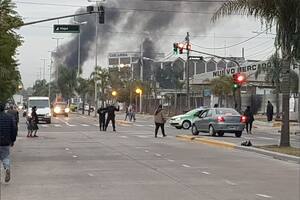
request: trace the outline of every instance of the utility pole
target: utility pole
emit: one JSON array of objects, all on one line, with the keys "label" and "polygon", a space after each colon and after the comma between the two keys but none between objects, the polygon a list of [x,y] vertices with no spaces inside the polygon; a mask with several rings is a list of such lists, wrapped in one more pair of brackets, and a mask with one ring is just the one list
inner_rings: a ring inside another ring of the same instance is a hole
[{"label": "utility pole", "polygon": [[190,92],[189,77],[189,62],[190,50],[189,45],[190,47],[190,36],[188,31],[187,34],[187,35],[185,39],[187,47],[186,50],[187,48],[187,70],[186,68],[187,76],[186,74],[187,81],[186,79],[187,83],[187,107],[189,111],[190,109]]},{"label": "utility pole", "polygon": [[44,58],[40,59],[43,61],[43,80],[45,80],[45,74],[46,60],[48,60]]},{"label": "utility pole", "polygon": [[[63,40],[65,38],[53,37],[52,39],[56,40],[56,53],[58,53],[59,44],[59,40]],[[59,71],[58,73],[59,69],[58,71],[58,67],[57,65],[56,74],[56,79],[58,84]]]},{"label": "utility pole", "polygon": [[141,44],[141,50],[140,48],[141,52],[140,51],[141,55],[141,63],[140,76],[140,80],[143,81],[143,73],[144,69],[143,71],[144,66],[143,59],[144,59],[143,56],[143,40]]}]

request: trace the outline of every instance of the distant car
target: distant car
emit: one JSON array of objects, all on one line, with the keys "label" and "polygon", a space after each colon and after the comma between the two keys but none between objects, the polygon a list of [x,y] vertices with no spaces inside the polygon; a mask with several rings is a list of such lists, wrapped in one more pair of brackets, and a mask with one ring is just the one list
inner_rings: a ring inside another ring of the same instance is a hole
[{"label": "distant car", "polygon": [[63,116],[68,117],[70,110],[70,108],[69,108],[67,103],[63,102],[58,102],[54,104],[53,109],[53,116],[56,117],[58,115],[65,115]]},{"label": "distant car", "polygon": [[[93,106],[89,106],[89,104],[85,104],[84,109],[85,111],[89,111],[90,108],[90,112],[94,112],[95,111],[95,107]],[[79,104],[79,106],[78,110],[82,110],[82,104],[83,103]]]},{"label": "distant car", "polygon": [[192,125],[192,134],[194,135],[198,135],[200,131],[201,132],[207,132],[212,136],[216,136],[217,133],[218,135],[219,136],[223,136],[225,132],[226,133],[234,133],[236,137],[241,137],[243,131],[245,126],[246,121],[246,117],[241,115],[235,110],[231,108],[211,108],[205,110],[199,115],[198,119],[195,120]]},{"label": "distant car", "polygon": [[204,107],[200,107],[192,110],[182,115],[173,116],[169,121],[170,125],[171,125],[177,128],[177,129],[181,129],[181,128],[185,129],[189,129],[193,123],[194,121],[205,108]]}]

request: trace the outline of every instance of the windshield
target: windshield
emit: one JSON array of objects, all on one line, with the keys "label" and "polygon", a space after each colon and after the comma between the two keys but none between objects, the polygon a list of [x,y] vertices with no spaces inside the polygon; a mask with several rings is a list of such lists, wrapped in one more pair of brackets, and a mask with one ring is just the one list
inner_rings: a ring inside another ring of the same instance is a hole
[{"label": "windshield", "polygon": [[186,115],[192,115],[196,113],[197,111],[201,111],[199,109],[195,109],[190,111],[186,113],[184,114]]},{"label": "windshield", "polygon": [[29,102],[28,107],[31,108],[34,106],[36,106],[38,108],[48,108],[49,106],[49,101],[47,100],[29,100]]},{"label": "windshield", "polygon": [[221,109],[216,109],[216,114],[221,115],[239,115],[239,114],[236,110],[229,108],[219,108]]},{"label": "windshield", "polygon": [[57,103],[56,102],[55,107],[59,107],[63,108],[67,107],[67,104],[65,103]]}]

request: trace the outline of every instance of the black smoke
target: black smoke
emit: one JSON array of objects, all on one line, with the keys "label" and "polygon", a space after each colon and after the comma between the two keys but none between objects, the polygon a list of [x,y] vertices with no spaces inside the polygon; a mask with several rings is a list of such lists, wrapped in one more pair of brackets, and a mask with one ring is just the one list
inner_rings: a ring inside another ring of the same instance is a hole
[{"label": "black smoke", "polygon": [[[99,54],[102,58],[106,58],[108,51],[139,51],[141,43],[143,43],[143,56],[154,59],[156,52],[161,52],[163,45],[171,45],[170,41],[184,40],[184,36],[171,38],[162,37],[162,35],[171,33],[184,34],[188,31],[194,34],[205,33],[208,26],[211,26],[210,21],[211,15],[200,14],[204,12],[213,12],[218,4],[212,2],[208,3],[186,2],[175,1],[167,2],[136,0],[111,0],[105,4],[105,25],[98,25],[99,29],[98,46],[99,50]],[[81,66],[90,58],[95,57],[95,14],[76,17],[77,22],[87,22],[87,24],[81,26]],[[68,67],[73,68],[77,68],[78,52],[78,34],[74,34],[74,38],[66,44],[61,45],[56,55],[56,63],[62,63]],[[83,8],[76,11],[79,13],[85,12],[87,8]],[[126,34],[129,33],[136,33],[135,37]],[[194,14],[191,12],[199,12],[199,14]],[[187,12],[177,12],[175,11],[189,11]]]}]

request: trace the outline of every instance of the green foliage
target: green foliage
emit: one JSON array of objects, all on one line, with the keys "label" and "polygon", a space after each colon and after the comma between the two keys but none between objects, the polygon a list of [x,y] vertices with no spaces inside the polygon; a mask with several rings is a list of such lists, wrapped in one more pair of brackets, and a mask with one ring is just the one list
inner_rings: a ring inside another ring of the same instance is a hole
[{"label": "green foliage", "polygon": [[17,67],[17,61],[15,58],[16,53],[16,49],[21,45],[21,37],[14,31],[13,27],[17,27],[23,23],[21,19],[14,10],[15,7],[11,0],[0,0],[0,89],[1,93],[0,94],[0,101],[5,101],[18,91],[18,87],[21,83],[21,77]]},{"label": "green foliage", "polygon": [[65,66],[61,65],[58,68],[59,72],[58,81],[57,87],[63,98],[68,99],[70,99],[74,94],[75,89],[77,84],[77,70],[75,69],[69,68]]},{"label": "green foliage", "polygon": [[212,93],[217,96],[219,97],[233,93],[232,92],[233,80],[231,76],[220,76],[210,81]]},{"label": "green foliage", "polygon": [[49,83],[46,82],[46,80],[39,80],[35,81],[35,83],[33,87],[33,94],[31,95],[36,96],[48,96],[49,88]]}]

